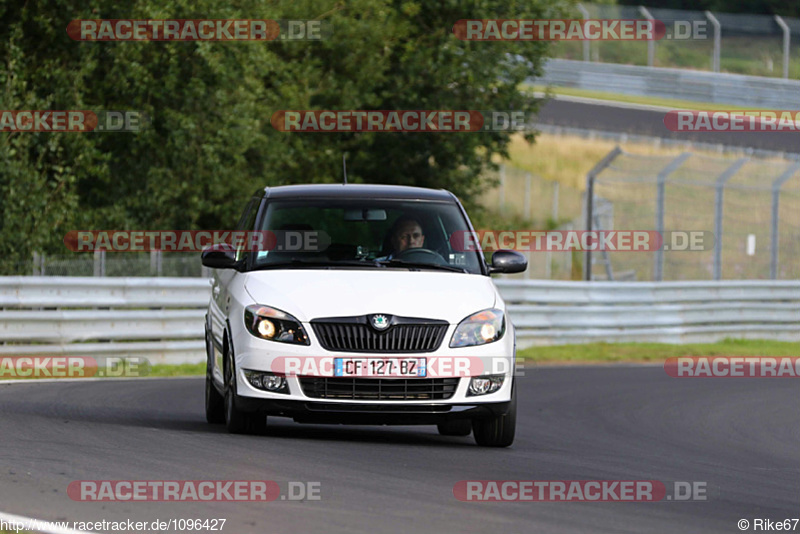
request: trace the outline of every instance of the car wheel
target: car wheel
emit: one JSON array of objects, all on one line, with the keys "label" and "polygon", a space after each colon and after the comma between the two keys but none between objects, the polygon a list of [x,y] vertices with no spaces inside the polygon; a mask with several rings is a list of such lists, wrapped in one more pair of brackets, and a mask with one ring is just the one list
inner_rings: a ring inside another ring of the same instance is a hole
[{"label": "car wheel", "polygon": [[211,424],[221,424],[225,423],[225,411],[224,398],[217,390],[213,383],[211,361],[212,355],[209,351],[209,337],[206,331],[206,340],[207,366],[205,384],[205,410],[207,422]]},{"label": "car wheel", "polygon": [[228,432],[235,434],[262,434],[266,432],[266,415],[259,413],[250,413],[239,410],[236,406],[236,377],[232,354],[226,354],[225,376],[224,415],[225,422]]},{"label": "car wheel", "polygon": [[485,419],[477,419],[473,421],[473,432],[476,443],[481,446],[492,447],[508,447],[513,443],[515,435],[516,421],[516,407],[517,403],[516,398],[515,388],[512,387],[512,396],[509,408],[506,414]]},{"label": "car wheel", "polygon": [[463,420],[458,420],[448,421],[438,424],[437,427],[440,435],[447,436],[456,436],[460,437],[467,436],[472,432],[472,422],[468,419]]}]

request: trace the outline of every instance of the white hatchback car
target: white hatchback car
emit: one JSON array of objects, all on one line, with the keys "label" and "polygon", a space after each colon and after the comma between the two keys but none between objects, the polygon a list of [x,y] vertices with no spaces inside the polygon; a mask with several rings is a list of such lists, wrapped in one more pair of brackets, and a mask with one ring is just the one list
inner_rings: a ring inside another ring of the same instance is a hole
[{"label": "white hatchback car", "polygon": [[403,186],[331,185],[281,186],[258,191],[248,203],[236,230],[269,237],[252,247],[256,240],[242,240],[237,247],[219,244],[202,252],[202,264],[213,269],[212,295],[206,320],[207,373],[206,378],[206,413],[209,423],[224,423],[231,432],[262,433],[268,416],[287,416],[298,422],[360,424],[435,424],[443,435],[465,436],[472,432],[478,445],[504,447],[513,443],[516,417],[514,378],[515,334],[503,301],[489,274],[521,272],[528,266],[524,256],[514,251],[496,251],[489,266],[479,248],[464,246],[464,237],[474,230],[461,204],[451,192]]}]

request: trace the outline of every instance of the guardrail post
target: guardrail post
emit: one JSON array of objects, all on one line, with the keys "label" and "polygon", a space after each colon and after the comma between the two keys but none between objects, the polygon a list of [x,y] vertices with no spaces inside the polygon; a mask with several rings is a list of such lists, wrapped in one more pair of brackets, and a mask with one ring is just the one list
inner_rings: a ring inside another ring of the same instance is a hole
[{"label": "guardrail post", "polygon": [[[593,223],[594,185],[595,179],[600,172],[609,166],[614,159],[622,153],[621,147],[617,146],[609,153],[587,173],[586,180],[586,228],[588,232],[592,232]],[[587,282],[592,280],[591,250],[587,249],[585,253],[584,278]]]},{"label": "guardrail post", "polygon": [[782,174],[773,182],[772,187],[771,229],[771,252],[770,275],[771,279],[777,279],[779,255],[779,202],[780,190],[784,183],[788,181],[800,168],[800,162],[795,162]]},{"label": "guardrail post", "polygon": [[791,34],[790,29],[783,19],[780,15],[775,15],[775,20],[783,32],[783,79],[789,79],[789,66],[790,44],[790,36]]},{"label": "guardrail post", "polygon": [[[647,44],[648,48],[648,66],[654,66],[655,50],[655,39],[649,39]],[[642,6],[639,6],[639,10],[642,15],[649,21],[653,30],[655,30],[654,18],[646,7]]]},{"label": "guardrail post", "polygon": [[736,174],[741,167],[750,159],[748,158],[741,158],[735,162],[730,166],[717,178],[715,186],[716,190],[715,195],[715,218],[714,241],[714,261],[713,268],[714,280],[721,280],[722,239],[723,237],[723,209],[724,187],[727,181]]},{"label": "guardrail post", "polygon": [[657,176],[656,221],[655,219],[656,230],[662,238],[662,246],[655,251],[654,264],[654,273],[653,277],[654,281],[662,281],[663,277],[663,272],[664,252],[663,248],[664,224],[665,186],[667,177],[680,167],[692,154],[684,152],[671,161]]},{"label": "guardrail post", "polygon": [[[588,62],[591,60],[590,55],[590,42],[588,39],[584,39],[582,44],[583,46],[583,60]],[[576,7],[581,13],[583,19],[585,20],[589,19],[590,15],[587,9],[579,2]]]},{"label": "guardrail post", "polygon": [[714,27],[714,42],[713,47],[712,68],[713,72],[720,72],[721,39],[721,25],[714,15],[709,11],[705,11],[705,15]]}]

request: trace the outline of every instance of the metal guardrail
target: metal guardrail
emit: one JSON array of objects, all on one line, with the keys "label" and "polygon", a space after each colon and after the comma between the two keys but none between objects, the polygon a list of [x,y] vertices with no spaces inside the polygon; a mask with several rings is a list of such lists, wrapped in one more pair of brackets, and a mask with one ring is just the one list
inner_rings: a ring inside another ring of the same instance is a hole
[{"label": "metal guardrail", "polygon": [[613,342],[659,342],[666,343],[713,342],[728,338],[755,338],[794,341],[800,341],[800,281],[612,282],[568,282],[513,280],[497,280],[496,283],[509,306],[509,313],[517,330],[518,346],[524,348],[528,346],[602,341]]},{"label": "metal guardrail", "polygon": [[755,108],[787,110],[800,109],[800,81],[753,76],[679,69],[590,62],[560,59],[550,59],[545,65],[543,78],[529,79],[529,83],[541,84],[631,95],[655,97],[732,105]]},{"label": "metal guardrail", "polygon": [[[637,341],[664,342],[713,341],[728,337],[739,337],[800,340],[800,282],[746,281],[637,283],[587,282],[563,282],[501,279],[495,280],[509,307],[510,316],[517,329],[518,347],[538,345],[600,341]],[[143,357],[154,363],[200,362],[204,361],[203,318],[210,293],[208,279],[157,278],[0,277],[0,356],[23,355],[69,355]]]},{"label": "metal guardrail", "polygon": [[21,355],[65,355],[101,357],[144,357],[152,363],[168,363],[201,362],[204,358],[203,321],[210,294],[210,285],[205,278],[90,278],[44,277],[0,277],[0,356]]}]

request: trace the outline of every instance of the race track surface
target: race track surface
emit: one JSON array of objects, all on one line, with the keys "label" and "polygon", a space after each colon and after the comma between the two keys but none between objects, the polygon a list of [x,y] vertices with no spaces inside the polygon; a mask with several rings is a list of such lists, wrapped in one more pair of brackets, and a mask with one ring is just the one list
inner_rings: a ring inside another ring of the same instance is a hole
[{"label": "race track surface", "polygon": [[628,108],[619,107],[613,104],[576,102],[568,100],[552,99],[543,104],[538,115],[538,122],[552,125],[667,138],[684,141],[717,144],[782,152],[800,153],[800,132],[673,132],[667,129],[663,122],[666,111]]},{"label": "race track surface", "polygon": [[[519,422],[517,440],[510,449],[483,449],[468,438],[441,438],[434,427],[373,427],[301,426],[288,420],[270,419],[270,436],[230,436],[222,427],[206,425],[203,413],[203,378],[0,385],[0,422],[1,428],[0,511],[43,519],[152,521],[174,518],[227,518],[223,532],[235,534],[283,532],[348,533],[654,533],[734,533],[738,519],[765,518],[775,520],[798,517],[800,502],[800,383],[791,379],[678,379],[667,377],[662,367],[611,367],[531,368],[519,382]],[[708,501],[619,503],[459,502],[453,496],[453,485],[460,480],[590,480],[594,479],[679,481],[707,482]],[[255,503],[75,502],[65,492],[70,481],[93,480],[258,480],[322,482],[320,501]]]}]

